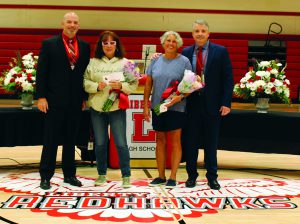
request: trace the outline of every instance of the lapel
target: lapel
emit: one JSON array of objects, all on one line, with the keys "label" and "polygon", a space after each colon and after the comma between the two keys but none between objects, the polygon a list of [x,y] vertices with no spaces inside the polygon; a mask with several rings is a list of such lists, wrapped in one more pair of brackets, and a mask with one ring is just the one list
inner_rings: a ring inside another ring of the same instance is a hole
[{"label": "lapel", "polygon": [[215,52],[213,44],[210,42],[209,41],[209,45],[208,50],[209,50],[207,58],[206,66],[205,70],[206,69],[205,73],[207,73],[208,69],[209,70],[212,60],[214,57]]},{"label": "lapel", "polygon": [[63,58],[64,65],[70,69],[71,71],[70,64],[67,54],[64,44],[62,36],[62,34],[60,34],[58,40],[58,51],[63,55],[62,59]]},{"label": "lapel", "polygon": [[193,56],[195,49],[196,45],[193,45],[188,53],[188,56],[187,56],[189,59],[192,65],[193,61]]},{"label": "lapel", "polygon": [[77,62],[77,66],[74,67],[76,68],[80,62],[81,59],[83,55],[81,54],[83,54],[82,49],[82,43],[79,39],[77,36],[78,49],[79,55]]}]

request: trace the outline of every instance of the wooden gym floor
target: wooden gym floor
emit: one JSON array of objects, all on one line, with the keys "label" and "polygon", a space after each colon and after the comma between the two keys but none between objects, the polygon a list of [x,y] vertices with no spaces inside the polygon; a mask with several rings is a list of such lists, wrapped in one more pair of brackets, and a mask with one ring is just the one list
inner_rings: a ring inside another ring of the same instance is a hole
[{"label": "wooden gym floor", "polygon": [[[300,155],[269,154],[234,152],[219,150],[218,154],[219,168],[219,180],[222,187],[220,191],[213,191],[206,187],[205,170],[203,170],[203,153],[201,149],[198,161],[199,165],[199,175],[197,187],[193,189],[186,189],[183,184],[187,177],[183,162],[178,172],[177,179],[179,183],[176,188],[170,190],[163,187],[148,187],[148,182],[157,175],[154,161],[131,161],[132,169],[132,187],[126,190],[121,187],[120,169],[109,169],[107,177],[109,181],[105,187],[93,187],[93,181],[97,176],[96,167],[80,160],[80,153],[75,154],[78,165],[77,176],[84,183],[84,187],[78,188],[62,183],[61,169],[57,168],[55,176],[51,179],[52,187],[47,193],[39,189],[38,165],[42,146],[30,146],[26,147],[0,147],[0,202],[2,206],[0,210],[0,223],[18,223],[22,224],[43,223],[55,223],[59,224],[72,223],[116,223],[120,222],[127,223],[165,223],[236,224],[257,223],[280,224],[285,223],[298,224],[300,219]],[[96,205],[103,206],[102,209],[86,209],[73,206],[84,205],[78,201],[91,192],[103,201],[89,205]],[[35,207],[42,205],[54,206],[47,209],[13,208],[18,201],[19,206],[26,204],[26,197],[36,197],[44,195],[42,203],[36,204]],[[122,198],[126,198],[127,203],[133,202],[133,206],[122,210]],[[65,209],[54,207],[62,204],[72,206],[74,209]],[[68,195],[74,198],[64,198],[57,192],[69,192]],[[60,165],[61,149],[59,150],[56,164]],[[49,203],[51,194],[57,197],[55,202]],[[138,197],[147,198],[147,200],[139,200]],[[214,207],[200,207],[209,204]],[[208,202],[200,204],[201,200]],[[82,197],[76,197],[80,193]],[[135,207],[139,203],[140,208]]]}]

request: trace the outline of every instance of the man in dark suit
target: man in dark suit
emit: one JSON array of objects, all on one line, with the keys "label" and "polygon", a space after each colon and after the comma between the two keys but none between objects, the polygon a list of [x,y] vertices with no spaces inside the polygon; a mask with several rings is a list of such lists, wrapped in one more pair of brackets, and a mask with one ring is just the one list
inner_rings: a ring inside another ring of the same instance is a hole
[{"label": "man in dark suit", "polygon": [[219,131],[220,127],[221,117],[230,113],[233,85],[233,80],[232,67],[228,52],[225,47],[213,43],[208,40],[209,36],[209,25],[204,19],[194,21],[192,35],[195,41],[194,45],[184,48],[182,52],[184,56],[188,57],[193,67],[194,72],[201,76],[206,86],[200,91],[195,92],[187,97],[187,124],[182,133],[183,143],[183,155],[186,160],[186,169],[188,174],[188,178],[185,185],[190,188],[194,187],[198,176],[197,167],[198,150],[202,145],[204,149],[204,159],[205,167],[207,171],[206,176],[209,185],[211,189],[220,190],[220,185],[217,180],[217,152]]},{"label": "man in dark suit", "polygon": [[62,26],[63,30],[61,34],[43,41],[38,61],[37,72],[36,89],[38,100],[38,106],[39,110],[45,113],[44,139],[39,171],[41,178],[40,187],[45,190],[51,189],[50,180],[54,174],[56,162],[57,149],[59,144],[63,144],[62,159],[62,168],[64,176],[64,182],[79,187],[83,184],[76,178],[75,153],[75,142],[82,111],[85,109],[85,102],[86,96],[83,87],[83,75],[89,62],[90,54],[90,48],[89,44],[79,39],[76,35],[79,28],[79,17],[73,12],[69,12],[64,15],[62,22]]}]

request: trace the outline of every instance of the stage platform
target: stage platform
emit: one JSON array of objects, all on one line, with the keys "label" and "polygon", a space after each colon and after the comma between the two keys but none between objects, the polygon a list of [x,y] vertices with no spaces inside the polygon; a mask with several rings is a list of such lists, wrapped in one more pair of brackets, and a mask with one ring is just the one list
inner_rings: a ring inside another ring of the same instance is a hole
[{"label": "stage platform", "polygon": [[[219,149],[227,150],[240,151],[270,153],[276,153],[300,155],[300,140],[297,133],[300,126],[300,104],[294,104],[287,105],[283,104],[270,104],[269,112],[265,114],[257,113],[254,104],[246,103],[232,103],[232,111],[229,115],[224,117],[222,121],[219,145]],[[0,137],[0,147],[22,146],[31,145],[42,145],[43,120],[42,114],[35,105],[31,111],[22,110],[18,100],[0,100],[0,121],[2,125],[3,134]],[[86,147],[89,140],[89,135],[91,127],[90,121],[89,110],[86,110],[83,115],[83,119],[79,137],[78,145],[82,148]],[[142,113],[141,109],[134,113]],[[133,131],[135,127],[129,127]],[[129,126],[136,124],[127,124]]]}]

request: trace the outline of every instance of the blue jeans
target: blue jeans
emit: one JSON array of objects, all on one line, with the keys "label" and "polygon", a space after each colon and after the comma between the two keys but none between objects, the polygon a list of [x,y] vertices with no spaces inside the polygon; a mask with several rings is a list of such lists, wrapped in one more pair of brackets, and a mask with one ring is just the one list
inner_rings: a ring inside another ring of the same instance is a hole
[{"label": "blue jeans", "polygon": [[95,144],[95,153],[97,165],[97,170],[99,175],[106,175],[107,171],[107,157],[109,137],[108,134],[108,126],[110,125],[119,157],[119,164],[121,169],[122,177],[127,177],[131,176],[130,165],[130,158],[129,151],[127,143],[126,134],[126,110],[119,110],[111,112],[100,112],[96,111],[91,108],[91,118],[94,132]]}]

